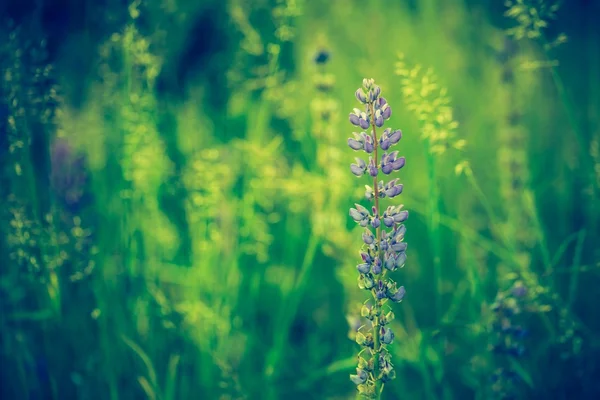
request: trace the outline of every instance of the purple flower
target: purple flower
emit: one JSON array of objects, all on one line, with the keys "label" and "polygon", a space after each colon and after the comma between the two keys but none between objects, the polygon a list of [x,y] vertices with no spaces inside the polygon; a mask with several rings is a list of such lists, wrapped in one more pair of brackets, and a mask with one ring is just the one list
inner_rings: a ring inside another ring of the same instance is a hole
[{"label": "purple flower", "polygon": [[382,115],[385,120],[387,120],[391,117],[392,111],[391,106],[390,108],[387,104],[383,109],[383,111]]},{"label": "purple flower", "polygon": [[396,259],[397,257],[395,253],[391,252],[392,253],[386,253],[385,256],[385,268],[392,272],[397,269],[396,266]]},{"label": "purple flower", "polygon": [[365,263],[372,264],[373,262],[373,260],[369,253],[361,252],[360,254],[362,259]]},{"label": "purple flower", "polygon": [[358,223],[365,228],[368,223],[370,215],[368,210],[364,207],[358,204],[355,204],[356,208],[351,208],[349,213],[352,218]]},{"label": "purple flower", "polygon": [[351,164],[350,168],[352,173],[358,177],[362,176],[366,172],[367,166],[364,160],[357,158],[355,158],[356,162],[356,164]]},{"label": "purple flower", "polygon": [[373,153],[374,149],[374,144],[373,137],[369,134],[367,134],[363,132],[362,134],[364,138],[364,148],[365,152],[370,153],[368,154]]},{"label": "purple flower", "polygon": [[363,90],[360,88],[355,92],[355,96],[357,100],[363,104],[365,104],[367,103],[367,99],[365,94]]},{"label": "purple flower", "polygon": [[397,130],[390,134],[389,138],[392,145],[398,143],[400,140],[402,136],[402,134],[401,130]]},{"label": "purple flower", "polygon": [[[378,138],[378,131],[392,115],[391,107],[381,95],[381,88],[371,79],[363,79],[363,87],[355,91],[355,97],[364,107],[364,112],[355,107],[348,117],[352,125],[361,127],[365,132],[353,133],[353,137],[348,139],[348,146],[355,151],[363,151],[370,156],[366,162],[358,158],[356,163],[351,164],[351,172],[357,176],[367,176],[372,182],[371,186],[365,184],[365,198],[375,203],[371,210],[357,204],[349,210],[351,218],[363,227],[371,226],[374,231],[367,229],[362,234],[363,249],[360,253],[362,260],[357,266],[359,288],[370,292],[373,303],[364,305],[360,315],[371,320],[372,331],[365,334],[358,332],[356,342],[363,347],[373,349],[372,357],[379,357],[379,363],[375,363],[373,359],[359,361],[357,374],[350,376],[361,394],[372,393],[382,383],[393,379],[395,375],[390,354],[386,346],[392,344],[395,336],[388,325],[393,318],[393,312],[388,319],[382,310],[383,302],[387,299],[397,303],[402,301],[405,295],[404,285],[399,287],[388,274],[404,266],[406,259],[407,244],[403,241],[406,229],[403,223],[408,217],[408,212],[402,209],[402,205],[390,206],[381,214],[379,198],[395,198],[403,192],[403,186],[397,177],[387,182],[383,180],[378,181],[379,170],[386,176],[401,169],[405,164],[405,158],[399,156],[399,151],[389,150],[401,140],[401,131],[385,127]],[[366,375],[359,371],[370,371]]]},{"label": "purple flower", "polygon": [[371,220],[371,226],[376,229],[380,227],[380,218],[378,217],[373,217]]},{"label": "purple flower", "polygon": [[366,229],[363,234],[362,237],[365,244],[370,245],[374,243],[375,239],[375,237],[372,232],[368,229]]},{"label": "purple flower", "polygon": [[356,371],[357,371],[356,375],[350,375],[350,379],[357,385],[364,384],[367,380],[368,376],[367,372],[361,369],[357,368]]},{"label": "purple flower", "polygon": [[78,207],[85,194],[85,187],[88,179],[85,166],[85,158],[81,155],[77,155],[66,139],[56,139],[52,144],[50,150],[50,182],[53,189],[57,195],[65,204],[69,208]]},{"label": "purple flower", "polygon": [[387,197],[392,198],[397,196],[402,193],[403,185],[401,184],[397,184],[398,180],[397,178],[387,183],[384,189]]},{"label": "purple flower", "polygon": [[390,344],[393,342],[394,338],[394,334],[390,328],[387,328],[382,326],[381,329],[380,333],[381,339],[384,344]]},{"label": "purple flower", "polygon": [[399,268],[403,268],[407,257],[405,252],[401,252],[403,253],[398,253],[396,257],[396,267]]},{"label": "purple flower", "polygon": [[512,293],[514,297],[520,298],[524,298],[527,294],[527,289],[523,284],[521,281],[515,283],[512,289]]},{"label": "purple flower", "polygon": [[373,264],[373,274],[377,275],[381,274],[382,270],[382,263],[380,258],[378,257],[376,257]]},{"label": "purple flower", "polygon": [[406,292],[404,286],[401,286],[398,290],[393,293],[388,295],[388,298],[393,301],[396,302],[400,302],[402,301],[404,297]]},{"label": "purple flower", "polygon": [[385,298],[386,296],[386,286],[382,280],[379,280],[376,288],[376,292],[375,296],[377,300],[381,300]]},{"label": "purple flower", "polygon": [[370,264],[366,263],[362,263],[357,265],[357,269],[360,273],[365,274],[369,273],[371,269],[371,268]]},{"label": "purple flower", "polygon": [[369,173],[372,177],[376,177],[378,174],[378,169],[376,164],[372,157],[369,157],[369,162],[368,167]]},{"label": "purple flower", "polygon": [[359,141],[355,139],[349,138],[348,140],[348,144],[352,149],[356,151],[361,150],[364,148],[364,144]]},{"label": "purple flower", "polygon": [[401,157],[393,161],[392,166],[394,171],[397,171],[401,169],[405,164],[405,158],[403,157]]},{"label": "purple flower", "polygon": [[375,125],[378,127],[382,127],[384,123],[384,118],[382,113],[381,110],[377,110],[375,113]]}]

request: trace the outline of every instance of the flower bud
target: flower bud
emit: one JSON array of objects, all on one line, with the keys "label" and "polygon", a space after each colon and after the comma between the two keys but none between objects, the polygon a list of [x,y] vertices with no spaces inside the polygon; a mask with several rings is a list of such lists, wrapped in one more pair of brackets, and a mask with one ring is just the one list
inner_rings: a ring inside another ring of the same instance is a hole
[{"label": "flower bud", "polygon": [[386,104],[382,109],[383,110],[382,115],[385,120],[388,120],[391,116],[392,110],[390,106]]},{"label": "flower bud", "polygon": [[361,150],[362,150],[364,146],[363,143],[362,143],[355,139],[349,138],[348,139],[348,143],[349,147],[356,151]]},{"label": "flower bud", "polygon": [[391,143],[394,144],[398,143],[402,136],[402,132],[401,130],[397,130],[390,134],[389,138]]},{"label": "flower bud", "polygon": [[368,167],[369,173],[372,177],[376,177],[378,174],[378,169],[376,164],[372,157],[370,157]]},{"label": "flower bud", "polygon": [[373,269],[373,274],[378,275],[382,272],[382,263],[379,257],[376,257],[372,267]]},{"label": "flower bud", "polygon": [[373,217],[371,220],[371,226],[375,229],[377,229],[380,225],[380,221],[379,217]]},{"label": "flower bud", "polygon": [[357,373],[356,375],[350,375],[350,379],[353,380],[351,381],[357,385],[364,384],[367,380],[368,376],[367,372],[359,368],[356,369]]},{"label": "flower bud", "polygon": [[363,104],[365,104],[367,103],[367,99],[365,94],[363,90],[360,88],[355,92],[355,96],[357,100]]},{"label": "flower bud", "polygon": [[405,252],[401,252],[403,253],[399,253],[396,258],[396,264],[395,264],[397,268],[403,268],[407,257]]},{"label": "flower bud", "polygon": [[357,265],[357,269],[360,273],[365,274],[369,273],[371,268],[370,264],[364,263],[362,263]]},{"label": "flower bud", "polygon": [[380,333],[381,339],[384,344],[390,344],[393,342],[394,338],[394,334],[391,329],[391,328],[382,326],[380,329]]}]

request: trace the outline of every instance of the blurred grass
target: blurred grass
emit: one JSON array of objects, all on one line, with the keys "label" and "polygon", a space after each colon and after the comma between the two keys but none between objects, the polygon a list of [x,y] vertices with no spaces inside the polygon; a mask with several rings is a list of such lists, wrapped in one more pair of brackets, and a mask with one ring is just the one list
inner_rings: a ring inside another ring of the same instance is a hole
[{"label": "blurred grass", "polygon": [[[397,340],[392,347],[398,378],[385,387],[384,399],[489,399],[489,378],[497,362],[489,351],[489,303],[516,278],[525,281],[539,309],[528,317],[528,354],[512,366],[523,379],[519,398],[591,399],[600,396],[597,380],[600,324],[597,313],[600,249],[599,120],[598,43],[600,36],[592,17],[599,7],[582,1],[564,5],[540,38],[518,41],[516,53],[505,59],[506,29],[513,26],[500,2],[420,0],[394,5],[383,1],[338,3],[275,0],[256,2],[135,1],[125,8],[121,2],[3,2],[0,46],[0,162],[2,166],[0,267],[1,391],[3,399],[156,399],[349,399],[356,395],[348,376],[354,369],[356,348],[346,316],[356,314],[363,300],[355,281],[360,235],[347,218],[348,207],[362,199],[362,185],[347,169],[354,156],[345,143],[352,130],[345,117],[355,104],[353,94],[364,76],[376,78],[393,108],[392,125],[403,130],[401,152],[409,161],[401,176],[404,205],[412,214],[407,224],[408,262],[399,279],[408,290],[406,301],[395,307]],[[313,83],[324,73],[335,82],[328,94],[319,93]],[[523,71],[522,64],[537,60],[558,60],[557,66]],[[321,69],[312,60],[318,50],[328,50],[332,59]],[[546,51],[544,44],[564,31],[569,41]],[[416,75],[398,75],[399,53],[409,69],[422,66]]]}]

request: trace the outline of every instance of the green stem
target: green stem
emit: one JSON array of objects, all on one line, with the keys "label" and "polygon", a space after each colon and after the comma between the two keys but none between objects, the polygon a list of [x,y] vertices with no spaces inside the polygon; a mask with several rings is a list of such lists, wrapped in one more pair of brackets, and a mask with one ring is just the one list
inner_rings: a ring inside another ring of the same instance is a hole
[{"label": "green stem", "polygon": [[439,227],[440,223],[439,200],[439,195],[437,187],[437,177],[435,159],[431,151],[430,141],[426,141],[426,152],[428,165],[429,179],[429,217],[430,241],[433,258],[433,275],[436,294],[434,301],[435,303],[435,316],[437,322],[441,315],[441,302],[440,295],[442,290],[440,244]]},{"label": "green stem", "polygon": [[[374,374],[376,399],[380,399],[381,394],[383,387],[381,380],[379,378],[379,354],[381,349],[379,317],[375,317],[373,324],[373,328],[374,348],[373,352],[374,358]],[[376,163],[378,159],[378,144],[375,121],[375,113],[373,103],[369,105],[370,110],[374,147],[374,157]],[[376,175],[373,179],[373,188],[375,195],[375,208],[376,214],[374,217],[379,218],[380,214],[379,195],[377,178]],[[378,225],[376,229],[376,240],[377,246],[376,250],[380,261],[383,262],[383,254],[381,246],[381,225]],[[381,302],[376,299],[376,295],[374,293],[375,301],[374,307],[376,315],[380,315],[381,311]],[[382,277],[381,273],[375,276],[376,285]]]}]

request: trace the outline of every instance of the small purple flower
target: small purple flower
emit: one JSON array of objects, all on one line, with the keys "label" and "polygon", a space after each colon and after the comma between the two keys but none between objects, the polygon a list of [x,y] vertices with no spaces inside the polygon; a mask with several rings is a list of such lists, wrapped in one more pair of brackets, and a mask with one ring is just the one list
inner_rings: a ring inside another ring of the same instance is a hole
[{"label": "small purple flower", "polygon": [[393,161],[392,166],[393,170],[396,171],[400,170],[405,164],[405,158],[403,157],[401,157]]},{"label": "small purple flower", "polygon": [[403,268],[405,264],[407,257],[405,252],[401,252],[403,253],[398,253],[396,259],[396,267],[399,268]]},{"label": "small purple flower", "polygon": [[379,98],[381,91],[380,87],[379,86],[375,86],[370,90],[369,95],[370,93],[370,101],[373,102]]},{"label": "small purple flower", "polygon": [[383,109],[388,103],[384,97],[379,97],[374,103],[374,108],[377,110]]},{"label": "small purple flower", "polygon": [[370,215],[368,210],[364,207],[358,204],[355,204],[356,208],[351,208],[349,213],[352,218],[358,223],[365,228],[368,223]]},{"label": "small purple flower", "polygon": [[375,113],[375,125],[378,127],[382,127],[384,123],[384,118],[382,113],[381,110],[377,110]]},{"label": "small purple flower", "polygon": [[382,108],[383,112],[382,115],[385,120],[387,120],[391,117],[392,111],[391,107],[390,106],[386,104],[387,105]]},{"label": "small purple flower", "polygon": [[394,169],[393,167],[393,163],[396,159],[397,153],[399,152],[395,151],[393,152],[388,154],[383,152],[381,164],[382,172],[387,175],[391,173]]},{"label": "small purple flower", "polygon": [[401,211],[394,215],[394,221],[397,223],[401,223],[407,220],[408,218],[408,211],[404,210],[405,211]]},{"label": "small purple flower", "polygon": [[371,269],[371,268],[370,264],[366,263],[362,263],[357,265],[357,269],[360,273],[365,274],[369,273]]},{"label": "small purple flower", "polygon": [[361,252],[360,254],[363,261],[368,264],[372,264],[373,263],[373,259],[369,254],[365,252]]},{"label": "small purple flower", "polygon": [[397,289],[398,290],[390,294],[389,292],[388,294],[388,298],[393,301],[396,302],[400,302],[402,301],[404,297],[406,292],[404,286],[401,286],[401,287]]},{"label": "small purple flower", "polygon": [[386,151],[393,145],[399,142],[399,134],[395,135],[397,136],[392,136],[391,128],[386,128],[383,132],[380,138],[380,148],[385,151]]},{"label": "small purple flower", "polygon": [[356,165],[355,163],[351,164],[350,168],[352,173],[358,177],[362,176],[366,172],[367,166],[364,160],[363,160],[359,158],[355,158],[356,162]]},{"label": "small purple flower", "polygon": [[379,217],[373,217],[371,220],[371,226],[375,229],[379,228],[380,224],[380,220]]},{"label": "small purple flower", "polygon": [[365,244],[370,245],[374,243],[375,239],[375,237],[371,231],[372,230],[366,229],[363,234],[362,237]]},{"label": "small purple flower", "polygon": [[406,229],[405,225],[400,225],[394,229],[394,234],[395,232],[396,237],[400,237],[404,238],[405,232],[406,234]]},{"label": "small purple flower", "polygon": [[397,259],[396,253],[390,252],[392,253],[386,253],[385,256],[385,268],[390,271],[392,272],[397,269],[396,266],[396,257]]},{"label": "small purple flower", "polygon": [[373,264],[373,274],[377,275],[381,274],[382,270],[382,263],[380,258],[378,257],[376,257]]},{"label": "small purple flower", "polygon": [[355,96],[357,100],[363,104],[365,104],[367,103],[367,99],[365,94],[363,90],[360,88],[355,92]]},{"label": "small purple flower", "polygon": [[512,295],[518,298],[522,298],[526,296],[527,294],[527,289],[523,284],[522,282],[516,282],[512,289]]},{"label": "small purple flower", "polygon": [[389,228],[389,227],[393,227],[394,223],[393,217],[384,214],[383,219],[384,225]]},{"label": "small purple flower", "polygon": [[369,153],[369,154],[373,153],[374,149],[374,144],[373,137],[369,134],[367,134],[363,132],[362,135],[364,138],[364,148],[365,152]]},{"label": "small purple flower", "polygon": [[372,177],[376,177],[378,174],[378,169],[376,164],[372,157],[370,157],[368,167],[369,173]]},{"label": "small purple flower", "polygon": [[349,137],[348,142],[349,147],[356,151],[361,150],[364,148],[364,144],[359,141],[355,139],[350,138]]},{"label": "small purple flower", "polygon": [[380,139],[380,148],[385,151],[389,149],[391,145],[391,142],[387,136],[382,136]]},{"label": "small purple flower", "polygon": [[365,383],[367,380],[368,376],[367,372],[361,369],[357,368],[356,371],[357,371],[356,375],[350,375],[350,380],[351,378],[352,382],[358,385]]},{"label": "small purple flower", "polygon": [[394,334],[390,328],[387,328],[382,326],[381,329],[380,333],[381,339],[384,344],[388,344],[388,345],[392,343],[394,339]]},{"label": "small purple flower", "polygon": [[356,126],[360,126],[363,130],[369,128],[370,124],[370,120],[366,113],[365,112],[361,112],[359,109],[355,108],[351,114],[349,115],[349,119],[352,124]]},{"label": "small purple flower", "polygon": [[85,166],[86,161],[84,155],[78,155],[66,139],[58,138],[52,144],[50,150],[50,181],[52,188],[60,200],[71,210],[77,209],[85,195],[85,189],[88,179]]},{"label": "small purple flower", "polygon": [[392,145],[398,143],[400,140],[402,136],[402,132],[401,130],[397,130],[390,134],[389,138]]},{"label": "small purple flower", "polygon": [[384,231],[386,230],[382,230],[382,234],[380,246],[382,251],[386,251],[388,249],[389,245],[389,241],[387,232]]},{"label": "small purple flower", "polygon": [[397,178],[388,183],[385,187],[385,193],[387,197],[392,198],[397,196],[402,193],[403,185],[401,184],[397,184],[398,180]]}]

